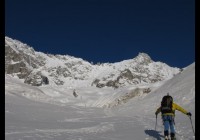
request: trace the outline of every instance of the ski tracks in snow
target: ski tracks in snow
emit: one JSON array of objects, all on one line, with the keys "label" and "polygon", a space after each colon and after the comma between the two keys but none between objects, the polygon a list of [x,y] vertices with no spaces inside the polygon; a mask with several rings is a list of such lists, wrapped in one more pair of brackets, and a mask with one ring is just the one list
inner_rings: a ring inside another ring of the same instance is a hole
[{"label": "ski tracks in snow", "polygon": [[[141,116],[137,115],[139,116],[135,116],[135,120],[136,118],[140,123],[144,125],[145,130],[144,130],[147,135],[146,140],[152,140],[152,139],[157,140],[161,140],[165,137],[163,135],[164,131],[164,127],[162,123],[162,121],[160,117],[157,118],[157,126],[156,123],[156,116],[155,118],[148,116]],[[180,129],[180,123],[178,127],[177,128],[178,123],[175,127],[176,131],[176,138],[179,140],[195,140],[195,136],[190,137],[185,134],[183,135],[184,132],[187,132],[185,131],[182,132],[182,129],[186,128],[185,127],[181,127]],[[193,130],[188,130],[188,134],[191,131]],[[156,127],[156,131],[155,129]]]},{"label": "ski tracks in snow", "polygon": [[21,137],[23,134],[24,139],[28,139],[32,140],[32,139],[36,140],[43,139],[50,139],[48,140],[55,139],[62,139],[62,138],[66,140],[71,140],[77,136],[80,136],[80,140],[82,136],[83,138],[84,136],[82,135],[92,135],[102,133],[109,131],[114,131],[113,124],[112,124],[105,122],[103,122],[98,125],[90,127],[87,127],[75,129],[37,129],[29,131],[25,131],[7,132],[6,131],[5,136],[8,137],[11,135],[13,136],[11,137]]}]

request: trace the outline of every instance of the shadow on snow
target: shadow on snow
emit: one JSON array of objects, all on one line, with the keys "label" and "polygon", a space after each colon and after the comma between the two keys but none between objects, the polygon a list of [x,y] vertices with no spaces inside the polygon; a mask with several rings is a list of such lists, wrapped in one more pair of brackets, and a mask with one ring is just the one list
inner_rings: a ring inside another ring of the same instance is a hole
[{"label": "shadow on snow", "polygon": [[145,133],[150,136],[156,138],[158,140],[162,140],[160,139],[165,137],[164,136],[158,133],[161,133],[161,131],[151,130],[145,130]]}]

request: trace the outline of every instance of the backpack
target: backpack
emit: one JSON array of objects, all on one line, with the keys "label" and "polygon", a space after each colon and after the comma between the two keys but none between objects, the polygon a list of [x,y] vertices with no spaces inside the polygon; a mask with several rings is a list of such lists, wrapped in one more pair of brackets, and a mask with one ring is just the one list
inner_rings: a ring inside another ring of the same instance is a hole
[{"label": "backpack", "polygon": [[161,103],[161,111],[162,115],[164,113],[173,113],[172,109],[173,99],[170,95],[167,95],[163,97]]}]

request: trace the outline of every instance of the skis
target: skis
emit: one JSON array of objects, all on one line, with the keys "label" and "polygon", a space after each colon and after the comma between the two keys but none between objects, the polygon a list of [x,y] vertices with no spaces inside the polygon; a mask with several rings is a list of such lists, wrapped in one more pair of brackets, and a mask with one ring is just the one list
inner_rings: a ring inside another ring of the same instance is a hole
[{"label": "skis", "polygon": [[175,137],[170,140],[177,140]]},{"label": "skis", "polygon": [[174,136],[174,138],[167,137],[166,135],[165,140],[177,140]]},{"label": "skis", "polygon": [[170,140],[170,138],[166,136],[165,135],[165,140]]}]

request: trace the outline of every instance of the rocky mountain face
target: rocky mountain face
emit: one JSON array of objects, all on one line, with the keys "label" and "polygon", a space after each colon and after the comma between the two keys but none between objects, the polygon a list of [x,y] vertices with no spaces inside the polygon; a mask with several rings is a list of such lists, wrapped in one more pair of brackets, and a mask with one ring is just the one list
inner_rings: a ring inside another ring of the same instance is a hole
[{"label": "rocky mountain face", "polygon": [[160,62],[154,62],[147,54],[143,53],[139,53],[135,58],[114,63],[92,64],[80,58],[76,58],[72,56],[66,55],[57,55],[47,54],[40,52],[36,52],[32,47],[17,40],[14,40],[8,37],[5,37],[5,74],[12,75],[10,76],[16,77],[22,80],[26,83],[34,86],[49,85],[62,85],[71,87],[76,86],[95,86],[101,88],[106,86],[116,88],[123,86],[130,85],[135,85],[144,83],[153,83],[161,81],[172,78],[176,74],[180,72],[180,69],[171,67],[164,63]]}]

